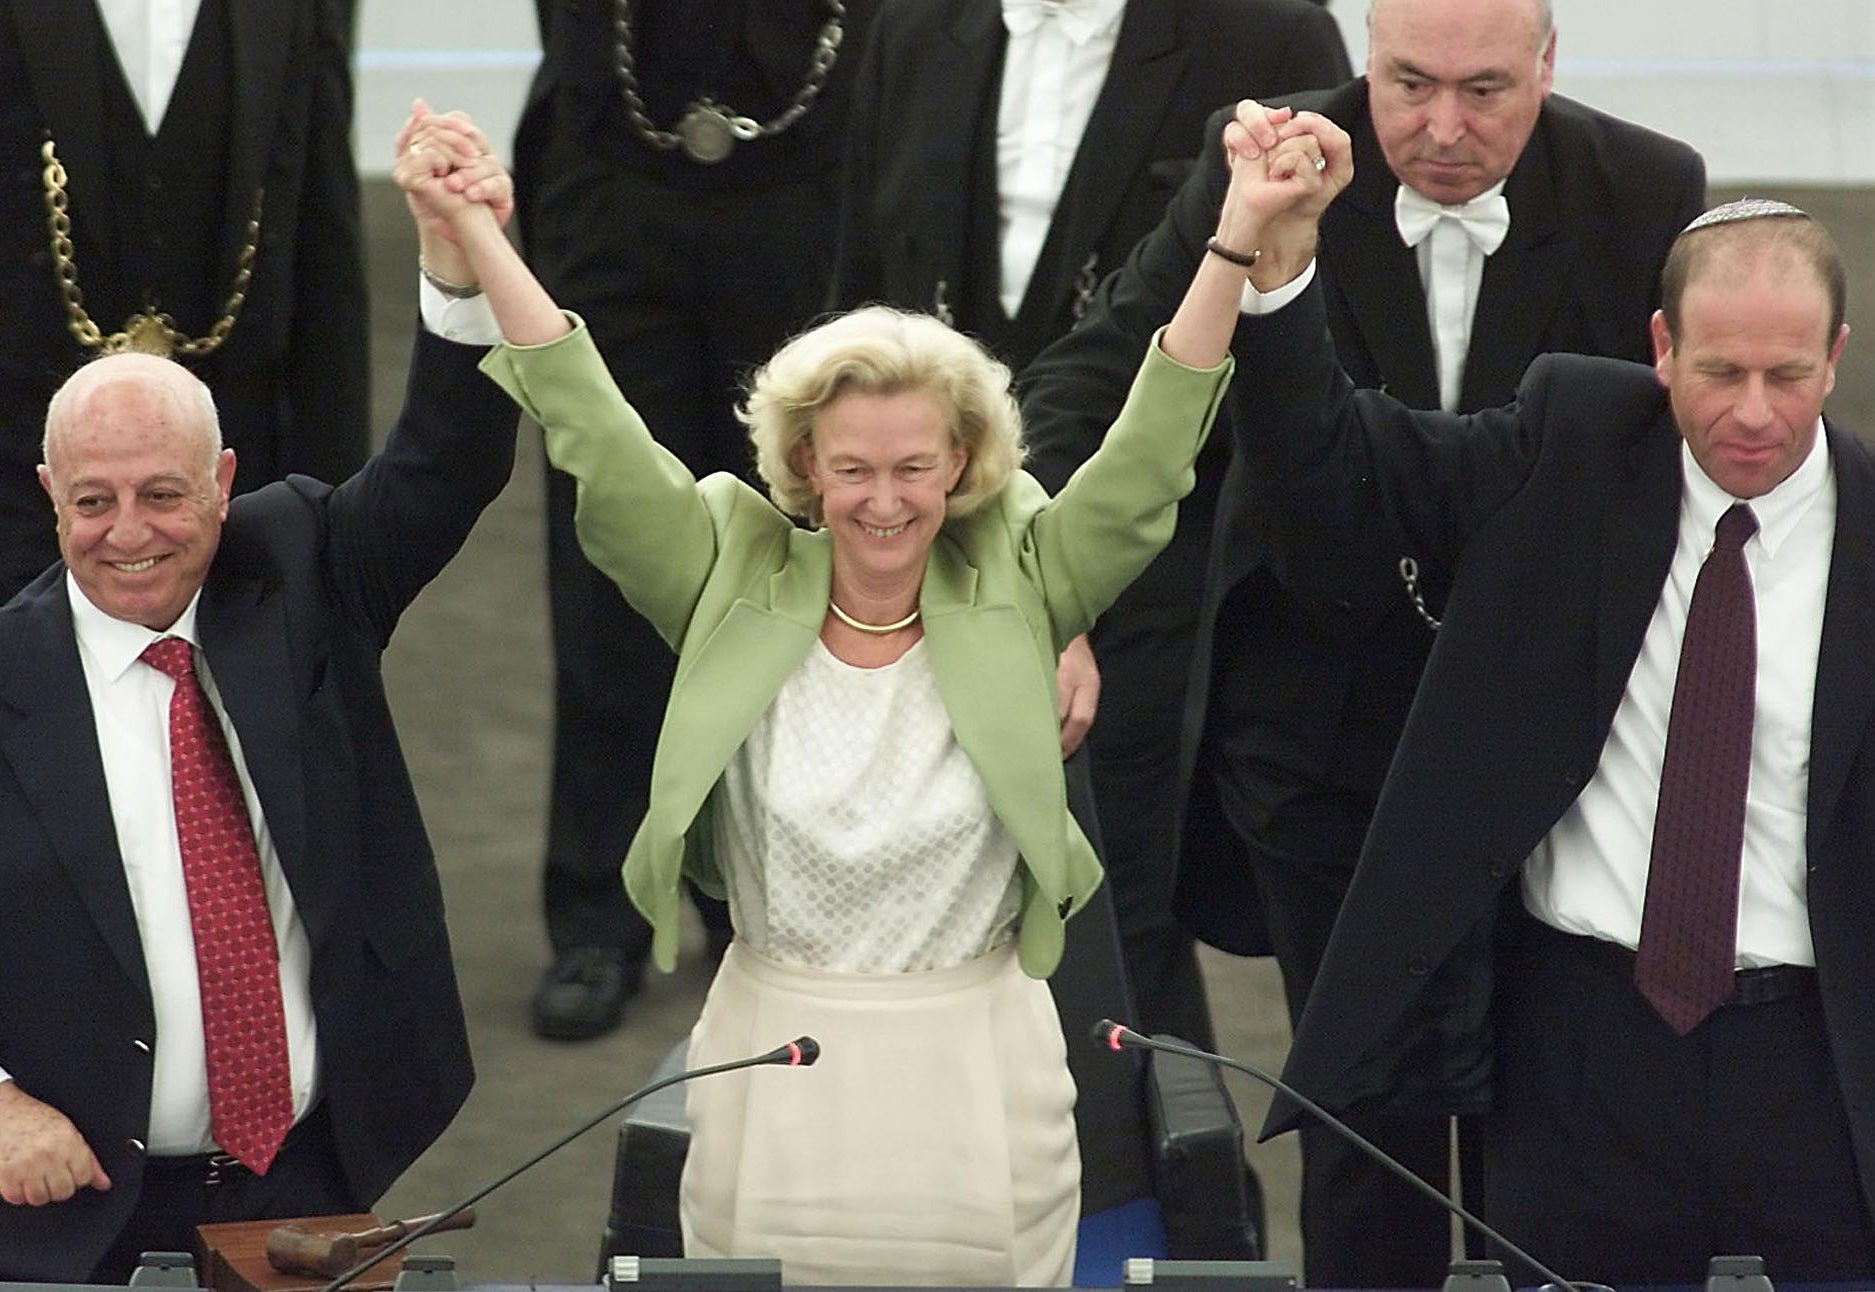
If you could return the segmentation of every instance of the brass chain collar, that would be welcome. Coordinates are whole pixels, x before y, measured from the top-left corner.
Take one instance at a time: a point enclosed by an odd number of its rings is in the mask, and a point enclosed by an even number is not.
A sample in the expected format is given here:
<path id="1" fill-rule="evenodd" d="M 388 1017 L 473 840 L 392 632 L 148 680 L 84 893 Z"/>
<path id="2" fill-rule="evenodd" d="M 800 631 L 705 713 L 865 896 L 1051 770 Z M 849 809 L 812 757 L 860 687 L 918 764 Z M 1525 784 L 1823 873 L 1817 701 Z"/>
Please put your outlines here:
<path id="1" fill-rule="evenodd" d="M 56 156 L 54 141 L 47 139 L 41 147 L 43 186 L 51 251 L 68 315 L 68 329 L 82 346 L 108 353 L 135 351 L 167 357 L 198 358 L 214 352 L 227 338 L 245 301 L 258 245 L 264 190 L 257 190 L 232 286 L 222 314 L 203 336 L 192 338 L 176 329 L 172 318 L 151 306 L 127 320 L 124 330 L 105 335 L 86 311 L 77 278 L 66 188 L 67 172 Z"/>
<path id="2" fill-rule="evenodd" d="M 825 0 L 829 16 L 820 29 L 804 81 L 786 108 L 769 121 L 761 124 L 706 96 L 687 105 L 673 130 L 660 129 L 649 118 L 637 83 L 630 25 L 630 0 L 615 0 L 616 55 L 622 96 L 633 131 L 645 142 L 664 151 L 680 148 L 693 161 L 711 165 L 728 157 L 737 142 L 780 135 L 804 115 L 819 95 L 836 60 L 842 38 L 845 9 L 841 0 Z"/>

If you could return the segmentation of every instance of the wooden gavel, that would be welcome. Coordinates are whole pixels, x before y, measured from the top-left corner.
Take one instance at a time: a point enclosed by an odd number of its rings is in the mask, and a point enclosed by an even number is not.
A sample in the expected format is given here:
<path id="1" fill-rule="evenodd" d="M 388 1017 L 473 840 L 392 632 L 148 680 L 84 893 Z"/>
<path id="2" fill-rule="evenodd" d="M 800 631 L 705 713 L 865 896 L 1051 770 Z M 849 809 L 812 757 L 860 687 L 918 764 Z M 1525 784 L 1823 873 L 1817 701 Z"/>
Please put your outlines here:
<path id="1" fill-rule="evenodd" d="M 435 1214 L 350 1233 L 322 1232 L 306 1222 L 283 1223 L 269 1232 L 265 1252 L 270 1266 L 278 1272 L 330 1279 L 341 1275 L 379 1249 L 438 1219 Z M 475 1220 L 473 1208 L 465 1208 L 436 1226 L 434 1233 L 471 1228 Z"/>

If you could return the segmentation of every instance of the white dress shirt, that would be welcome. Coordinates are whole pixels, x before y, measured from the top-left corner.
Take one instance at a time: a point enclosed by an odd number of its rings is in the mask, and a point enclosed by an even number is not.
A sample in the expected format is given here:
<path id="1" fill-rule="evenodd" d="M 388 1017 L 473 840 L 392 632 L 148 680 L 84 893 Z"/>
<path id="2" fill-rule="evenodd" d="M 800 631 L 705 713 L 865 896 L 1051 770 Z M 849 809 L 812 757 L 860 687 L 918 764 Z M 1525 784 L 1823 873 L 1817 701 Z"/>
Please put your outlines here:
<path id="1" fill-rule="evenodd" d="M 467 345 L 496 345 L 504 339 L 485 295 L 480 293 L 466 297 L 449 296 L 420 275 L 418 290 L 421 323 L 426 330 L 445 340 Z"/>
<path id="2" fill-rule="evenodd" d="M 1266 292 L 1260 292 L 1251 282 L 1246 281 L 1240 296 L 1240 312 L 1246 315 L 1262 315 L 1276 312 L 1298 298 L 1315 276 L 1317 263 L 1312 257 L 1300 273 L 1288 283 L 1277 286 Z"/>
<path id="3" fill-rule="evenodd" d="M 201 0 L 97 0 L 98 9 L 132 94 L 151 135 L 159 129 L 173 93 L 199 11 Z"/>
<path id="4" fill-rule="evenodd" d="M 1012 318 L 1018 313 L 1074 158 L 1111 64 L 1126 0 L 1004 0 L 1004 21 L 1008 32 L 997 121 L 997 171 L 999 204 L 1000 298 L 1005 314 Z"/>
<path id="5" fill-rule="evenodd" d="M 1458 409 L 1473 323 L 1486 257 L 1500 245 L 1509 221 L 1494 236 L 1474 234 L 1456 218 L 1436 220 L 1427 234 L 1413 246 L 1424 293 L 1438 376 L 1441 406 L 1448 413 Z M 1504 209 L 1501 196 L 1505 181 L 1500 181 L 1464 204 L 1444 209 L 1454 212 L 1473 207 Z M 1401 200 L 1419 196 L 1402 184 L 1396 194 L 1396 211 Z M 1476 239 L 1485 236 L 1489 245 L 1481 247 Z"/>
<path id="6" fill-rule="evenodd" d="M 1737 966 L 1814 965 L 1807 911 L 1806 807 L 1815 680 L 1836 515 L 1836 485 L 1820 424 L 1813 449 L 1798 470 L 1770 493 L 1749 501 L 1760 528 L 1742 549 L 1754 590 L 1758 663 L 1740 888 Z M 1525 905 L 1538 919 L 1565 931 L 1638 947 L 1668 723 L 1686 619 L 1695 579 L 1713 545 L 1716 520 L 1735 501 L 1710 480 L 1683 446 L 1683 484 L 1677 548 L 1593 779 L 1527 861 L 1522 879 Z"/>
<path id="7" fill-rule="evenodd" d="M 110 617 L 92 605 L 68 573 L 66 583 L 78 646 L 94 719 L 114 827 L 140 935 L 155 1013 L 154 1073 L 147 1149 L 154 1156 L 188 1155 L 213 1150 L 196 957 L 170 786 L 168 712 L 174 681 L 139 658 L 143 650 L 163 635 L 198 642 L 195 623 L 199 594 L 166 634 Z M 310 949 L 245 763 L 238 735 L 230 723 L 204 658 L 196 654 L 198 676 L 227 738 L 252 823 L 278 951 L 296 1122 L 314 1104 L 318 1093 L 316 1034 L 310 996 Z"/>

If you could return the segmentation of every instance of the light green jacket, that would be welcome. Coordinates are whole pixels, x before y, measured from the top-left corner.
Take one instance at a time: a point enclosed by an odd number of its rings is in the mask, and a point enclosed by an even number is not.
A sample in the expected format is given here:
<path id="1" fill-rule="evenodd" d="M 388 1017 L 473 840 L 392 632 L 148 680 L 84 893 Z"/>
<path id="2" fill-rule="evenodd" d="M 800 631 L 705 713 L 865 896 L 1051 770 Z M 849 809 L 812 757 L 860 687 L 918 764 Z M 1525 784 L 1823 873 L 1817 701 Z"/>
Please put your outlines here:
<path id="1" fill-rule="evenodd" d="M 830 596 L 831 540 L 825 531 L 803 531 L 747 484 L 724 473 L 696 482 L 679 460 L 657 443 L 617 390 L 582 324 L 566 337 L 540 347 L 497 347 L 482 365 L 545 429 L 548 457 L 578 481 L 576 528 L 585 553 L 678 651 L 679 661 L 656 752 L 648 809 L 623 866 L 626 890 L 654 928 L 653 959 L 666 971 L 675 965 L 682 872 L 718 896 L 724 887 L 712 854 L 711 805 L 720 774 L 822 630 Z M 1061 646 L 1086 629 L 1171 537 L 1177 502 L 1193 485 L 1192 465 L 1229 379 L 1229 361 L 1210 371 L 1189 370 L 1164 356 L 1154 344 L 1118 422 L 1101 447 L 1053 500 L 1024 472 L 972 517 L 947 522 L 930 552 L 919 601 L 937 685 L 956 735 L 1026 863 L 1018 958 L 1027 974 L 1046 977 L 1060 961 L 1065 918 L 1093 894 L 1102 876 L 1094 852 L 1067 810 L 1059 747 L 1054 664 Z"/>

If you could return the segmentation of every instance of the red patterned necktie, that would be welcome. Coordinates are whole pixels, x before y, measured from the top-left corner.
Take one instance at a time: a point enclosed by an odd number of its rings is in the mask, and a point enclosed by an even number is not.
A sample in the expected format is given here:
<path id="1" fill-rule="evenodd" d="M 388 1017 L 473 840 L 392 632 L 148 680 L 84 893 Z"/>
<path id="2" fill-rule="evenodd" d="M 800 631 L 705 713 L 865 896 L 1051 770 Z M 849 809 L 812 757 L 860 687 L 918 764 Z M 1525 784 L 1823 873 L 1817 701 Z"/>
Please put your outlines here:
<path id="1" fill-rule="evenodd" d="M 1733 993 L 1740 864 L 1750 763 L 1756 672 L 1755 602 L 1742 546 L 1758 528 L 1754 514 L 1742 503 L 1731 506 L 1717 523 L 1714 546 L 1698 574 L 1690 603 L 1671 708 L 1635 974 L 1636 987 L 1678 1035 L 1687 1034 Z"/>
<path id="2" fill-rule="evenodd" d="M 238 776 L 221 727 L 193 670 L 191 644 L 179 638 L 162 638 L 143 651 L 143 660 L 175 681 L 169 712 L 171 779 L 177 831 L 197 959 L 212 1130 L 221 1149 L 258 1174 L 266 1172 L 293 1121 L 293 1102 L 276 944 L 251 825 Z"/>

